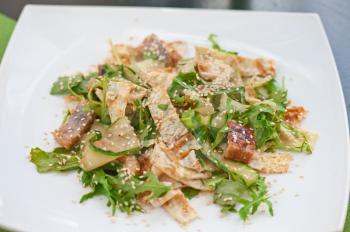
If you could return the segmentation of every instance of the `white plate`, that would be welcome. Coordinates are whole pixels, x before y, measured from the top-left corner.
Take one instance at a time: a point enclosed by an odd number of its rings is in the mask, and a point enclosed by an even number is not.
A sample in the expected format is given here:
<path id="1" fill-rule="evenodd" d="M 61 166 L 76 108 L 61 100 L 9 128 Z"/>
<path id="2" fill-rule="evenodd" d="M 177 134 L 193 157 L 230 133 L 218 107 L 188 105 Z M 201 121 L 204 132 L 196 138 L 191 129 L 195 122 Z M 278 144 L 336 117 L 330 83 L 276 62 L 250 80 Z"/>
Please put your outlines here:
<path id="1" fill-rule="evenodd" d="M 349 193 L 348 126 L 343 95 L 335 63 L 319 17 L 314 14 L 277 13 L 230 11 L 145 8 L 27 6 L 21 16 L 4 57 L 0 72 L 0 98 L 1 116 L 0 145 L 1 149 L 0 168 L 0 224 L 5 227 L 26 231 L 177 231 L 270 231 L 312 231 L 325 232 L 342 230 Z M 182 39 L 192 44 L 207 44 L 206 38 L 209 33 L 218 33 L 222 47 L 236 50 L 243 54 L 255 56 L 269 56 L 278 60 L 278 77 L 285 77 L 290 96 L 296 103 L 305 106 L 310 112 L 303 126 L 308 129 L 319 133 L 320 137 L 313 155 L 296 154 L 290 172 L 285 175 L 270 176 L 272 198 L 276 215 L 272 218 L 265 213 L 259 213 L 251 218 L 250 223 L 242 223 L 235 214 L 221 218 L 218 206 L 208 204 L 209 198 L 203 196 L 190 201 L 197 210 L 201 218 L 182 228 L 161 209 L 133 216 L 126 216 L 120 213 L 114 217 L 110 217 L 110 209 L 105 206 L 105 200 L 94 199 L 82 204 L 77 203 L 81 195 L 89 190 L 82 188 L 75 173 L 67 174 L 38 174 L 27 158 L 30 147 L 35 146 L 51 149 L 54 145 L 51 136 L 46 135 L 60 124 L 64 107 L 62 98 L 48 95 L 50 85 L 60 75 L 88 69 L 94 64 L 101 62 L 108 52 L 108 40 L 133 43 L 152 31 L 167 39 Z"/>

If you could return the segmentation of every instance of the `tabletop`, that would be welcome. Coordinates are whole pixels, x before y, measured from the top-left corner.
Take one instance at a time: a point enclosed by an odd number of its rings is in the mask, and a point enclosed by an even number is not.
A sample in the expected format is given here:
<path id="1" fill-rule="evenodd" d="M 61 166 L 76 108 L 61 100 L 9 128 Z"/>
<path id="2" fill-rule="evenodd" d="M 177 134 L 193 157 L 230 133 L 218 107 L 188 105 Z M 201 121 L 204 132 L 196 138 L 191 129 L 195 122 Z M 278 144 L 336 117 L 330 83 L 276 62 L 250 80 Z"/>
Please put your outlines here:
<path id="1" fill-rule="evenodd" d="M 350 1 L 348 0 L 260 0 L 12 0 L 10 1 L 0 1 L 0 12 L 5 14 L 15 19 L 18 17 L 22 9 L 25 4 L 71 4 L 78 5 L 112 5 L 145 6 L 175 7 L 204 8 L 239 9 L 252 10 L 275 11 L 304 12 L 314 12 L 319 14 L 326 30 L 335 58 L 341 79 L 348 112 L 350 111 L 350 48 L 349 44 L 350 38 Z"/>

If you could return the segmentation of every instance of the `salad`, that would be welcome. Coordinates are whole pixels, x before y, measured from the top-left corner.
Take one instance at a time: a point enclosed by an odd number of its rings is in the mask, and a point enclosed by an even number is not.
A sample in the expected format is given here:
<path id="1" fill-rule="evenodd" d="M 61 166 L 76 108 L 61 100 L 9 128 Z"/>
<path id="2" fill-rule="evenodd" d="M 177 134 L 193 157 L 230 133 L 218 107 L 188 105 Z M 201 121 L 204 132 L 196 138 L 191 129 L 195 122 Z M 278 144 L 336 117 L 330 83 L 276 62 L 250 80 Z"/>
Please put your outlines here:
<path id="1" fill-rule="evenodd" d="M 234 51 L 227 51 L 220 46 L 213 34 L 208 37 L 211 47 L 195 47 L 195 57 L 185 58 L 187 46 L 183 41 L 165 42 L 152 33 L 136 47 L 125 44 L 111 44 L 111 55 L 91 73 L 59 77 L 53 84 L 50 94 L 63 96 L 67 104 L 67 111 L 59 128 L 51 133 L 60 146 L 49 152 L 36 147 L 30 150 L 30 159 L 39 173 L 52 172 L 75 171 L 79 173 L 82 185 L 91 190 L 82 196 L 80 202 L 84 202 L 98 195 L 105 196 L 113 215 L 118 210 L 126 213 L 143 212 L 145 207 L 163 207 L 178 223 L 187 224 L 199 216 L 188 200 L 202 192 L 212 192 L 214 203 L 220 206 L 223 213 L 237 213 L 243 221 L 264 206 L 272 216 L 273 209 L 264 174 L 287 173 L 292 157 L 291 152 L 312 153 L 317 135 L 301 128 L 300 124 L 306 114 L 304 107 L 292 105 L 284 85 L 277 82 L 275 61 L 271 59 L 244 57 Z"/>

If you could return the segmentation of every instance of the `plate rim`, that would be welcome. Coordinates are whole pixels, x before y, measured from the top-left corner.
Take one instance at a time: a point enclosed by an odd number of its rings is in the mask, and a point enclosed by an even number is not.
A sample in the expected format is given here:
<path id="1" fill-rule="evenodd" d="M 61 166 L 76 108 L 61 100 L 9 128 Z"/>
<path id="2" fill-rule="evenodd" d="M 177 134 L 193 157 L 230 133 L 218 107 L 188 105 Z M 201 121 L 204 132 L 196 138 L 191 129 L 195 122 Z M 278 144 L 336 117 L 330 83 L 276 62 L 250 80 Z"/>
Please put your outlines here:
<path id="1" fill-rule="evenodd" d="M 340 96 L 341 106 L 343 110 L 342 116 L 345 120 L 346 137 L 347 141 L 346 145 L 347 151 L 347 161 L 345 173 L 346 173 L 346 184 L 345 189 L 348 190 L 343 199 L 344 203 L 341 216 L 338 220 L 339 224 L 337 230 L 342 231 L 345 224 L 349 202 L 350 190 L 350 142 L 348 114 L 346 104 L 343 88 L 337 65 L 335 59 L 327 34 L 319 14 L 311 12 L 297 12 L 267 11 L 253 11 L 229 9 L 214 9 L 192 8 L 165 7 L 137 6 L 125 6 L 79 5 L 62 5 L 30 4 L 26 4 L 22 10 L 9 42 L 4 53 L 0 67 L 0 88 L 6 89 L 6 84 L 9 78 L 2 74 L 4 69 L 8 64 L 8 54 L 12 47 L 16 45 L 13 38 L 17 37 L 18 32 L 17 32 L 25 20 L 28 13 L 34 9 L 43 8 L 49 8 L 66 9 L 70 8 L 89 9 L 107 9 L 109 8 L 117 10 L 126 10 L 149 11 L 151 10 L 156 11 L 189 12 L 193 11 L 200 12 L 217 12 L 215 13 L 225 12 L 225 14 L 233 12 L 247 14 L 253 14 L 284 15 L 291 15 L 294 17 L 305 17 L 305 16 L 313 18 L 317 23 L 322 35 L 326 41 L 325 46 L 330 55 L 330 65 L 334 72 Z M 4 223 L 0 223 L 0 227 L 11 230 L 16 230 L 16 228 L 11 225 Z M 4 100 L 3 95 L 5 91 L 0 91 L 0 106 Z"/>

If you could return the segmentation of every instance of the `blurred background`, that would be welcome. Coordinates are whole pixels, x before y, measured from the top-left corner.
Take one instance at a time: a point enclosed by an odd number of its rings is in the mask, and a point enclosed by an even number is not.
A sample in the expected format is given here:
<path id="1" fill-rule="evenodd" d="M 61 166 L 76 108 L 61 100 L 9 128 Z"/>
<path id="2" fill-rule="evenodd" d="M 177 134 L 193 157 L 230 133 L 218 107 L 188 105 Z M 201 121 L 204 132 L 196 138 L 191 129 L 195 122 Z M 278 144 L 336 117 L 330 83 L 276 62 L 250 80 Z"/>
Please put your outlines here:
<path id="1" fill-rule="evenodd" d="M 350 112 L 350 0 L 0 0 L 0 13 L 4 14 L 14 19 L 18 18 L 23 7 L 27 4 L 56 4 L 79 5 L 100 5 L 123 6 L 142 6 L 165 7 L 207 8 L 220 9 L 232 9 L 251 10 L 274 11 L 303 12 L 314 12 L 319 14 L 324 25 L 333 51 L 342 81 L 343 88 L 347 104 L 348 112 Z"/>

